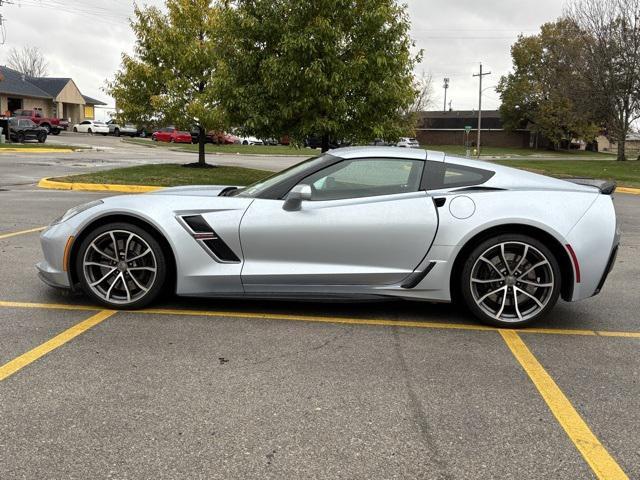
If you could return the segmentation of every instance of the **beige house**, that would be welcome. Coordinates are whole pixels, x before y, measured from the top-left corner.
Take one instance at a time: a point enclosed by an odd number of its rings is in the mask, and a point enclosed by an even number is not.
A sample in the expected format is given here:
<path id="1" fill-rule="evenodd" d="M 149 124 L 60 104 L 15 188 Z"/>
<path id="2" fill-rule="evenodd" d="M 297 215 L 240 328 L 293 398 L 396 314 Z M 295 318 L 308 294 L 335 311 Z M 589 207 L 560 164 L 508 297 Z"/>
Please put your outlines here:
<path id="1" fill-rule="evenodd" d="M 29 77 L 7 67 L 0 66 L 0 112 L 7 116 L 11 115 L 15 110 L 37 108 L 42 109 L 43 115 L 50 117 L 56 117 L 69 120 L 71 124 L 78 123 L 86 119 L 95 119 L 95 105 L 106 105 L 105 103 L 82 94 L 72 78 Z"/>

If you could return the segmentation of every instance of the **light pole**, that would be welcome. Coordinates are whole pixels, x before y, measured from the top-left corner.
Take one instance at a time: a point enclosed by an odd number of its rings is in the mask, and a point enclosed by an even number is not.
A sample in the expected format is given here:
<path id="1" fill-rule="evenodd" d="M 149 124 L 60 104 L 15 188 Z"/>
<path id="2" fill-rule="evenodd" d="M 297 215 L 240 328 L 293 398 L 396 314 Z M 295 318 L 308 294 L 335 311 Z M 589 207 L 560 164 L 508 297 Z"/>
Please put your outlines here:
<path id="1" fill-rule="evenodd" d="M 482 63 L 480 63 L 479 72 L 478 74 L 473 74 L 473 77 L 479 77 L 479 99 L 478 120 L 477 143 L 477 157 L 481 156 L 480 155 L 481 141 L 481 132 L 482 110 L 482 82 L 483 76 L 490 75 L 492 72 L 483 72 L 483 68 Z"/>
<path id="2" fill-rule="evenodd" d="M 444 90 L 444 101 L 443 112 L 446 112 L 447 98 L 447 91 L 449 87 L 449 84 L 450 80 L 447 76 L 447 78 L 444 78 L 444 82 L 443 86 Z"/>

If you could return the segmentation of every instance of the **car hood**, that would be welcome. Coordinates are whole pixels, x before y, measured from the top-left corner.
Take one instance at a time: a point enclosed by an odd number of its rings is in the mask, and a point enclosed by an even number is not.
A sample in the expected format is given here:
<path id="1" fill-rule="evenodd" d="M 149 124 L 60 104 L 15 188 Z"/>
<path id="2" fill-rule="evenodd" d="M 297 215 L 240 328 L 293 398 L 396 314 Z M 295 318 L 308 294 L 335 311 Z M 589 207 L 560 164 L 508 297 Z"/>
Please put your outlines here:
<path id="1" fill-rule="evenodd" d="M 203 185 L 199 186 L 183 186 L 166 188 L 149 193 L 146 195 L 163 195 L 186 196 L 200 196 L 213 197 L 218 196 L 225 190 L 238 188 L 240 187 L 225 185 Z"/>

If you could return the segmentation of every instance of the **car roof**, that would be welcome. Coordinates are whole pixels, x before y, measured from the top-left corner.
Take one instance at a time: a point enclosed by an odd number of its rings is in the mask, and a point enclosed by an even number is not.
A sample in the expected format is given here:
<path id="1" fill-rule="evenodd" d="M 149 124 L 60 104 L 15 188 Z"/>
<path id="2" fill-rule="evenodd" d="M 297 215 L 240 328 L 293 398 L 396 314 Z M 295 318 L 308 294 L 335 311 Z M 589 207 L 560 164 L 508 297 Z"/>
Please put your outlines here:
<path id="1" fill-rule="evenodd" d="M 435 151 L 426 151 L 425 149 L 396 147 L 376 146 L 357 146 L 355 147 L 347 147 L 329 150 L 327 153 L 340 158 L 347 159 L 366 157 L 378 157 L 401 158 L 436 161 L 444 161 L 444 153 Z"/>

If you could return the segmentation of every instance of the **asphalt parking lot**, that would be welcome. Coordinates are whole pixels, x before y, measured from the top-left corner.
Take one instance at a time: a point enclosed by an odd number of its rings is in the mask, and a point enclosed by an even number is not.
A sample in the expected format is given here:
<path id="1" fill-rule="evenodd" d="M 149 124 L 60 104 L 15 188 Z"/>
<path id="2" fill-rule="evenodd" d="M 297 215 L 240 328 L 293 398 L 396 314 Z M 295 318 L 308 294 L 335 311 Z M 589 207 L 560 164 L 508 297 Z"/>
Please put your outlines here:
<path id="1" fill-rule="evenodd" d="M 110 312 L 91 306 L 85 298 L 66 296 L 41 284 L 33 267 L 40 257 L 38 230 L 69 207 L 104 194 L 39 190 L 27 185 L 7 187 L 0 197 L 0 479 L 66 478 L 318 478 L 533 479 L 640 478 L 640 301 L 638 297 L 640 262 L 640 196 L 616 195 L 616 206 L 624 237 L 618 261 L 601 295 L 577 304 L 560 303 L 544 322 L 518 333 L 483 327 L 454 306 L 405 302 L 342 304 L 188 300 L 171 298 L 144 312 Z"/>

